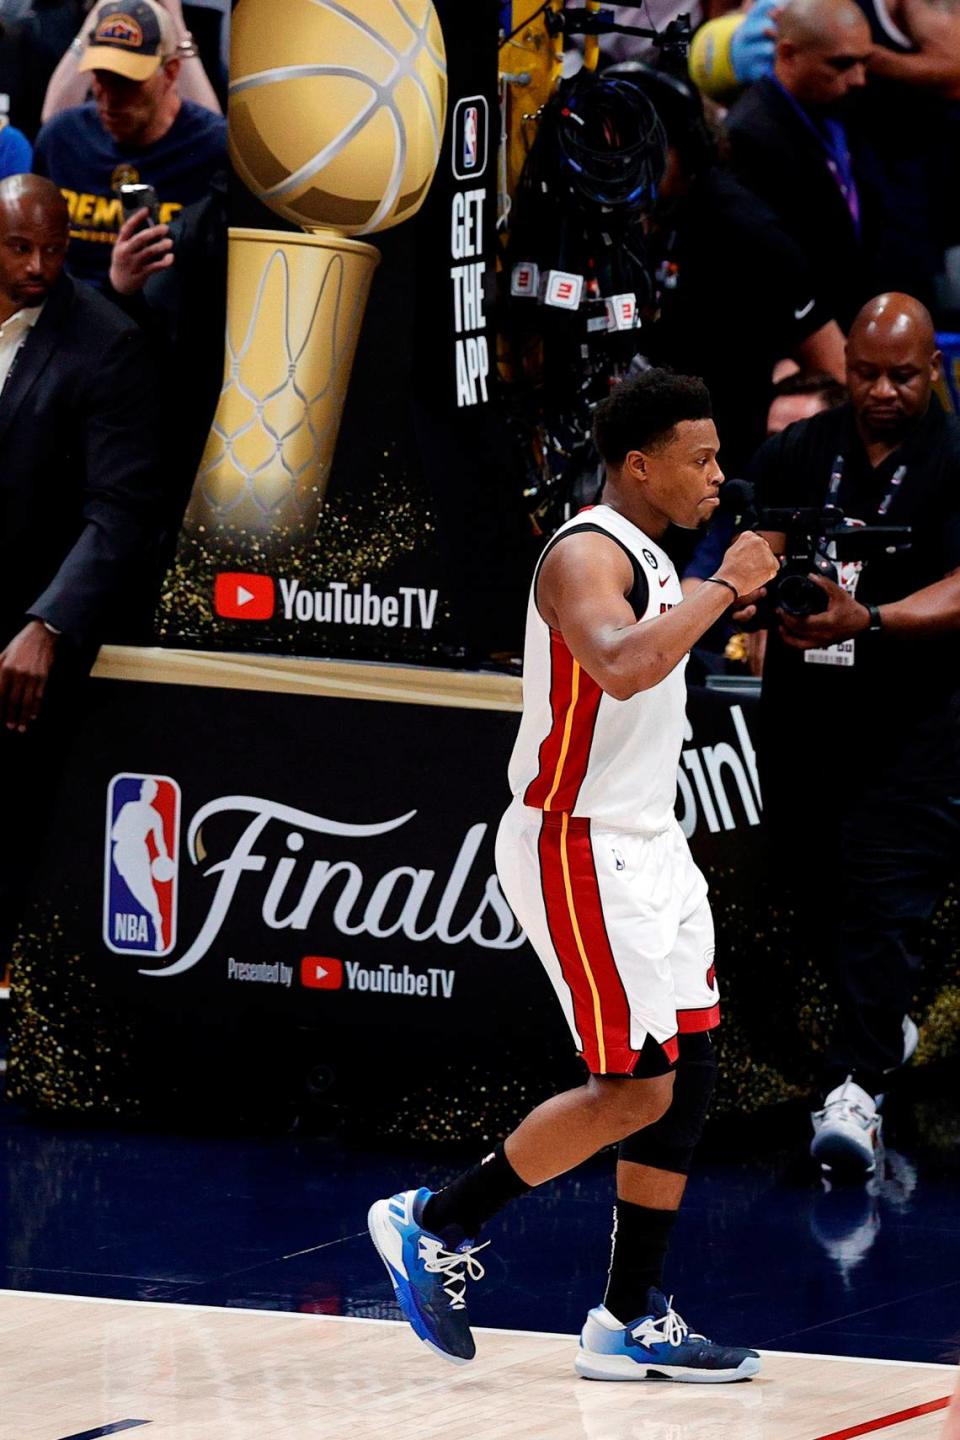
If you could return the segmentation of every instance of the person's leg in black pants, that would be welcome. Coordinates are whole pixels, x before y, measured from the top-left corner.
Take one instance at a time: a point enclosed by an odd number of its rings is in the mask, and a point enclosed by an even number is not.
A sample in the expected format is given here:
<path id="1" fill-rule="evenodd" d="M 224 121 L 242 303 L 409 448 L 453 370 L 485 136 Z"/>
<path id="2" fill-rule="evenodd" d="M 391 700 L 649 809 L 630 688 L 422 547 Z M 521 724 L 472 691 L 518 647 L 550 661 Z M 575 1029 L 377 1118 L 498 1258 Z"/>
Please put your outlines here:
<path id="1" fill-rule="evenodd" d="M 849 1075 L 871 1096 L 887 1089 L 887 1075 L 903 1061 L 903 1020 L 909 1009 L 920 958 L 919 941 L 951 878 L 960 874 L 960 799 L 888 788 L 881 794 L 869 795 L 852 809 L 842 828 L 842 904 L 836 948 L 836 983 L 839 1013 L 835 1037 L 827 1058 L 827 1087 L 832 1088 Z"/>

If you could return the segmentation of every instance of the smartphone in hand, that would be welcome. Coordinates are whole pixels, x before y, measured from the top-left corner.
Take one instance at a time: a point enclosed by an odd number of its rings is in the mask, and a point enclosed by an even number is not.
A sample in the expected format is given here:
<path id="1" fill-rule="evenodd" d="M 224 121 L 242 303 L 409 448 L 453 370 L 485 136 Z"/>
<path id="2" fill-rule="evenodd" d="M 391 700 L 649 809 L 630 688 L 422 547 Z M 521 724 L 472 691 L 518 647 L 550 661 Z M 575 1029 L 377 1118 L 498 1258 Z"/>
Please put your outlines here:
<path id="1" fill-rule="evenodd" d="M 125 221 L 140 209 L 147 208 L 150 213 L 141 228 L 153 227 L 159 223 L 159 198 L 153 185 L 136 183 L 125 183 L 118 188 Z"/>

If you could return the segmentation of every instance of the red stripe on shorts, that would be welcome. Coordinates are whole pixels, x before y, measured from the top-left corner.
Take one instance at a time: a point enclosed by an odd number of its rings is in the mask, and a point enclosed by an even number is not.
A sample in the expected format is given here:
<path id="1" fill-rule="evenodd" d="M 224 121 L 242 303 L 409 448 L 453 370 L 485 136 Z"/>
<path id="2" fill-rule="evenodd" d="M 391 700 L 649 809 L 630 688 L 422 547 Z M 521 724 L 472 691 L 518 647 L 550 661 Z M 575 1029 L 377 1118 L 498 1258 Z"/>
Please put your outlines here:
<path id="1" fill-rule="evenodd" d="M 589 820 L 544 812 L 538 844 L 543 898 L 552 942 L 572 999 L 575 1023 L 581 1039 L 583 1058 L 592 1074 L 630 1074 L 640 1053 L 630 1047 L 630 1013 L 627 997 L 608 938 L 592 850 Z"/>
<path id="2" fill-rule="evenodd" d="M 538 773 L 524 793 L 524 804 L 553 812 L 573 811 L 586 773 L 602 692 L 601 688 L 576 662 L 559 632 L 550 630 L 551 679 L 550 684 L 551 723 L 549 732 L 541 743 L 538 759 Z"/>
<path id="3" fill-rule="evenodd" d="M 677 1012 L 678 1033 L 683 1034 L 699 1033 L 710 1030 L 720 1025 L 720 1005 L 717 1003 L 713 1005 L 697 1009 L 681 1010 Z"/>

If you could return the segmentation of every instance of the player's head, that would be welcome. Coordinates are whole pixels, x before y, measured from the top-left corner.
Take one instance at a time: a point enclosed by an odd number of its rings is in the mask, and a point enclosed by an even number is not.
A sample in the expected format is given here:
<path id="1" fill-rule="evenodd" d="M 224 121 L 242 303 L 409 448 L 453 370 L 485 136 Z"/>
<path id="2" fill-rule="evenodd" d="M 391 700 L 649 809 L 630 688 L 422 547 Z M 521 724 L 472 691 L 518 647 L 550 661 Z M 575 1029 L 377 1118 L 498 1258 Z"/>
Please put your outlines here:
<path id="1" fill-rule="evenodd" d="M 848 400 L 847 390 L 830 374 L 819 372 L 805 372 L 797 370 L 775 384 L 767 418 L 767 436 L 779 433 L 795 422 L 809 418 L 825 410 L 835 408 Z"/>
<path id="2" fill-rule="evenodd" d="M 853 90 L 865 86 L 867 65 L 872 49 L 869 24 L 860 8 L 850 0 L 790 0 L 778 16 L 775 76 L 789 93 L 802 104 L 818 107 L 829 107 L 842 101 Z"/>
<path id="3" fill-rule="evenodd" d="M 25 174 L 7 177 L 0 182 L 0 314 L 5 319 L 17 310 L 37 307 L 45 301 L 61 272 L 67 254 L 69 219 L 66 201 L 56 185 L 47 178 Z"/>
<path id="4" fill-rule="evenodd" d="M 141 783 L 140 794 L 141 801 L 147 804 L 151 804 L 158 792 L 158 787 L 156 781 L 152 779 L 146 779 Z"/>
<path id="5" fill-rule="evenodd" d="M 702 380 L 661 369 L 652 369 L 617 386 L 597 408 L 594 419 L 594 440 L 606 467 L 608 481 L 624 492 L 639 496 L 658 515 L 684 529 L 696 529 L 711 517 L 724 476 L 717 462 L 719 444 L 709 393 Z"/>
<path id="6" fill-rule="evenodd" d="M 912 296 L 896 292 L 879 295 L 862 307 L 850 329 L 846 349 L 847 385 L 860 428 L 868 437 L 897 438 L 927 413 L 933 386 L 939 377 L 941 360 L 932 319 L 926 308 Z"/>

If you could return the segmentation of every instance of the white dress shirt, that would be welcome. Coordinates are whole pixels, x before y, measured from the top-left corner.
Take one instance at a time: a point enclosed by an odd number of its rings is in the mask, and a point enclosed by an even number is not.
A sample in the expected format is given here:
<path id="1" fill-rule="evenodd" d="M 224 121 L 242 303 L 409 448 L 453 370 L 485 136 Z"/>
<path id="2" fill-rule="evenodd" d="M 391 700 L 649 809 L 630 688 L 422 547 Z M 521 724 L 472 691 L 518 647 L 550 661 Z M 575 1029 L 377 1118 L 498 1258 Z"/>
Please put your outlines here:
<path id="1" fill-rule="evenodd" d="M 21 346 L 25 342 L 43 311 L 46 301 L 42 305 L 20 309 L 0 325 L 0 394 L 2 392 Z"/>

